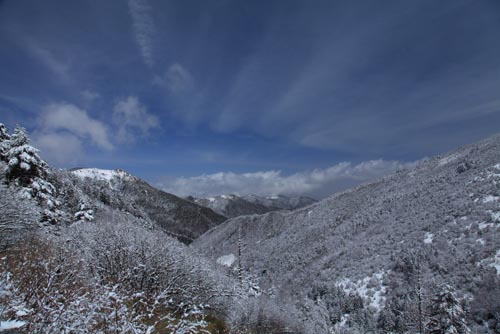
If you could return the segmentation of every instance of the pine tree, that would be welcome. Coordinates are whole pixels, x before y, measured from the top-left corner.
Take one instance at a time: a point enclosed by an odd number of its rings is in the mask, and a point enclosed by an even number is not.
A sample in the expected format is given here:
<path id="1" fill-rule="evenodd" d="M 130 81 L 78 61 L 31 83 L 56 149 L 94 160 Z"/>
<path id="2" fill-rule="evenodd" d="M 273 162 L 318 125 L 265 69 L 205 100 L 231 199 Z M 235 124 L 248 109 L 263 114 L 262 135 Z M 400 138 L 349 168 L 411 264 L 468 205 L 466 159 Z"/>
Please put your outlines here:
<path id="1" fill-rule="evenodd" d="M 47 165 L 38 155 L 39 151 L 37 149 L 30 145 L 30 141 L 25 129 L 18 126 L 8 141 L 9 148 L 5 155 L 5 159 L 8 163 L 6 174 L 8 179 L 15 180 L 20 186 L 27 186 L 31 184 L 36 177 L 43 177 Z"/>
<path id="2" fill-rule="evenodd" d="M 0 159 L 5 160 L 5 154 L 8 150 L 10 146 L 9 144 L 10 136 L 8 133 L 8 130 L 3 123 L 0 123 Z"/>
<path id="3" fill-rule="evenodd" d="M 427 324 L 427 332 L 430 334 L 468 334 L 470 331 L 466 323 L 466 315 L 461 303 L 457 298 L 454 289 L 448 284 L 442 286 L 440 290 L 433 299 L 431 310 L 431 319 Z"/>
<path id="4" fill-rule="evenodd" d="M 47 180 L 48 172 L 48 164 L 40 158 L 38 150 L 30 145 L 30 141 L 25 129 L 18 126 L 7 141 L 9 149 L 5 153 L 5 160 L 7 163 L 6 176 L 9 181 L 19 186 L 23 187 L 22 194 L 26 197 L 34 198 L 44 208 L 42 220 L 56 223 L 61 215 L 57 208 L 59 204 L 56 198 L 56 188 Z"/>
<path id="5" fill-rule="evenodd" d="M 85 201 L 81 201 L 80 208 L 80 210 L 74 214 L 74 221 L 77 222 L 90 222 L 94 220 L 94 213 L 93 211 Z"/>

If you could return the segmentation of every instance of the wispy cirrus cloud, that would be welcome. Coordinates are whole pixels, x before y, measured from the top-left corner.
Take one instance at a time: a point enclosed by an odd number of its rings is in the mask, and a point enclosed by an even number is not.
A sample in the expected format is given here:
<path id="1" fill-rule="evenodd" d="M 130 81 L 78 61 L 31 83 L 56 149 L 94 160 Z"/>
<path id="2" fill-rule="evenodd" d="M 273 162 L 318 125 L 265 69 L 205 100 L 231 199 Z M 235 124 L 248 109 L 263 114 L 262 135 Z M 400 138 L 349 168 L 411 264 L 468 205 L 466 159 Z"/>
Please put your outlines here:
<path id="1" fill-rule="evenodd" d="M 153 36 L 155 32 L 155 26 L 152 14 L 152 9 L 147 0 L 129 0 L 128 5 L 133 25 L 133 31 L 136 42 L 139 46 L 142 57 L 147 66 L 153 67 L 154 62 L 154 57 Z"/>
<path id="2" fill-rule="evenodd" d="M 185 67 L 178 63 L 174 63 L 169 66 L 164 76 L 157 76 L 153 79 L 153 83 L 166 88 L 170 94 L 175 95 L 192 92 L 194 85 L 194 79 L 192 75 Z"/>
<path id="3" fill-rule="evenodd" d="M 58 80 L 61 80 L 68 83 L 71 79 L 69 72 L 70 68 L 69 62 L 61 59 L 54 54 L 50 49 L 37 43 L 33 40 L 29 38 L 24 38 L 24 45 L 28 52 L 56 76 Z"/>
<path id="4" fill-rule="evenodd" d="M 321 198 L 364 182 L 376 179 L 400 169 L 415 166 L 417 162 L 388 161 L 379 159 L 380 160 L 372 160 L 356 164 L 349 162 L 342 162 L 324 169 L 315 169 L 289 175 L 285 175 L 279 170 L 262 171 L 250 173 L 244 173 L 222 172 L 191 177 L 165 178 L 156 185 L 166 191 L 182 196 L 192 195 L 197 196 L 211 196 L 232 193 L 242 195 L 250 194 L 265 195 L 309 195 L 317 198 Z"/>

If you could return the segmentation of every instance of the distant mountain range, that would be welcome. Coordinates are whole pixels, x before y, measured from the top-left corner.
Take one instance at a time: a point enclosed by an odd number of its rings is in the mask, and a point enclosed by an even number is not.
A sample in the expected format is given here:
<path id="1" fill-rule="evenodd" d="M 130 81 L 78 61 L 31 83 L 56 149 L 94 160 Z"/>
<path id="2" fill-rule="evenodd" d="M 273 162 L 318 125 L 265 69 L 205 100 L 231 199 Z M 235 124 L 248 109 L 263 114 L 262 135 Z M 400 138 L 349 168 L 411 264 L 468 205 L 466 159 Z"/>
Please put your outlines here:
<path id="1" fill-rule="evenodd" d="M 302 196 L 294 197 L 290 197 L 282 195 L 276 196 L 270 196 L 266 197 L 254 195 L 238 196 L 233 194 L 201 198 L 190 196 L 185 198 L 199 205 L 209 208 L 218 213 L 226 217 L 231 218 L 244 215 L 261 214 L 273 211 L 284 210 L 294 210 L 314 203 L 317 201 L 311 198 Z"/>

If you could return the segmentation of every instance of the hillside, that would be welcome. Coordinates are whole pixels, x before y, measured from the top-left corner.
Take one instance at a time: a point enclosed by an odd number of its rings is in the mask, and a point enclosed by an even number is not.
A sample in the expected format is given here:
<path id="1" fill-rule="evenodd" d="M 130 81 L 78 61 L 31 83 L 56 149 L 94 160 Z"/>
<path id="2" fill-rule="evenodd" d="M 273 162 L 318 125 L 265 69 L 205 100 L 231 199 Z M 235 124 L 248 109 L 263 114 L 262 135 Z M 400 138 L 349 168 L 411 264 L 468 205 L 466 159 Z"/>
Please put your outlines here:
<path id="1" fill-rule="evenodd" d="M 353 330 L 361 328 L 380 331 L 384 328 L 397 332 L 405 332 L 404 328 L 397 329 L 398 324 L 405 323 L 408 331 L 415 326 L 413 303 L 408 301 L 414 297 L 416 276 L 425 287 L 425 302 L 429 303 L 432 295 L 443 282 L 452 285 L 471 306 L 471 321 L 476 332 L 488 332 L 488 327 L 499 325 L 500 295 L 498 277 L 500 271 L 500 135 L 465 147 L 454 152 L 428 160 L 412 170 L 403 170 L 377 181 L 332 196 L 308 207 L 291 212 L 273 212 L 258 216 L 238 217 L 227 221 L 204 234 L 193 243 L 195 247 L 214 260 L 241 253 L 242 270 L 258 278 L 260 286 L 296 306 L 304 322 L 310 324 L 310 332 L 326 332 L 330 330 Z M 237 266 L 238 260 L 225 265 Z"/>
<path id="2" fill-rule="evenodd" d="M 51 168 L 41 157 L 38 150 L 31 145 L 26 130 L 18 125 L 12 134 L 0 123 L 0 272 L 0 333 L 86 333 L 90 334 L 119 333 L 129 334 L 146 333 L 225 333 L 232 332 L 251 333 L 254 328 L 264 326 L 278 330 L 293 324 L 274 302 L 263 296 L 257 300 L 236 280 L 223 274 L 196 251 L 179 241 L 189 242 L 198 235 L 225 219 L 206 208 L 155 189 L 140 179 L 120 170 L 80 169 L 68 171 Z M 249 318 L 248 313 L 260 315 Z"/>
<path id="3" fill-rule="evenodd" d="M 253 195 L 241 196 L 230 194 L 204 198 L 188 197 L 187 199 L 202 206 L 207 207 L 220 214 L 226 217 L 232 218 L 244 215 L 261 214 L 273 211 L 284 210 L 291 210 L 306 206 L 315 202 L 313 199 L 306 197 L 290 197 L 281 195 L 279 196 L 265 197 Z"/>
<path id="4" fill-rule="evenodd" d="M 70 172 L 77 179 L 71 178 L 76 185 L 82 188 L 86 195 L 114 208 L 124 210 L 139 218 L 146 220 L 150 224 L 155 224 L 168 234 L 173 236 L 185 243 L 189 243 L 204 232 L 224 221 L 226 218 L 214 212 L 210 209 L 154 188 L 144 181 L 121 170 L 79 169 Z"/>

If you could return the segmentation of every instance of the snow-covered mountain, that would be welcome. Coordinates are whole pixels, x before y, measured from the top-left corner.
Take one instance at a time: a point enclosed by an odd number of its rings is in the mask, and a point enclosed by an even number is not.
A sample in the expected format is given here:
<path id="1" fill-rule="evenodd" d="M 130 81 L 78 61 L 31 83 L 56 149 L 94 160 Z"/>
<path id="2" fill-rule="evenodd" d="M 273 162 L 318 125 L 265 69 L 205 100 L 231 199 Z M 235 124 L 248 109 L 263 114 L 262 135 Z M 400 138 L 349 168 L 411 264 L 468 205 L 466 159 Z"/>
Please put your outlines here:
<path id="1" fill-rule="evenodd" d="M 113 170 L 109 170 L 93 168 L 77 168 L 70 171 L 75 175 L 83 179 L 88 178 L 101 181 L 105 181 L 112 182 L 113 180 L 117 181 L 120 180 L 124 180 L 128 181 L 138 179 L 125 171 L 119 169 Z"/>
<path id="2" fill-rule="evenodd" d="M 88 197 L 111 207 L 125 211 L 144 220 L 149 224 L 155 224 L 159 226 L 168 234 L 174 236 L 183 242 L 189 243 L 204 232 L 227 219 L 210 209 L 154 188 L 141 179 L 121 170 L 106 170 L 91 168 L 83 169 L 75 169 L 70 172 L 77 187 L 81 188 Z"/>
<path id="3" fill-rule="evenodd" d="M 500 136 L 496 136 L 482 142 L 464 147 L 454 152 L 425 161 L 414 169 L 401 171 L 377 181 L 337 194 L 300 210 L 271 212 L 258 216 L 244 216 L 231 219 L 210 230 L 195 241 L 192 245 L 215 261 L 234 257 L 231 266 L 236 268 L 241 263 L 241 270 L 258 279 L 260 286 L 280 299 L 298 307 L 305 323 L 310 323 L 317 333 L 345 330 L 357 333 L 360 328 L 377 332 L 403 332 L 415 330 L 417 317 L 423 323 L 429 319 L 417 309 L 426 311 L 440 285 L 446 283 L 454 287 L 457 294 L 470 304 L 470 321 L 475 333 L 493 333 L 487 329 L 500 324 Z"/>
<path id="4" fill-rule="evenodd" d="M 187 199 L 199 205 L 207 207 L 220 214 L 226 217 L 233 218 L 238 216 L 256 214 L 261 214 L 273 211 L 284 210 L 292 210 L 306 206 L 316 202 L 315 200 L 307 197 L 289 197 L 281 195 L 277 196 L 264 197 L 255 195 L 238 196 L 233 194 L 224 195 L 202 198 L 198 198 L 190 196 Z"/>

